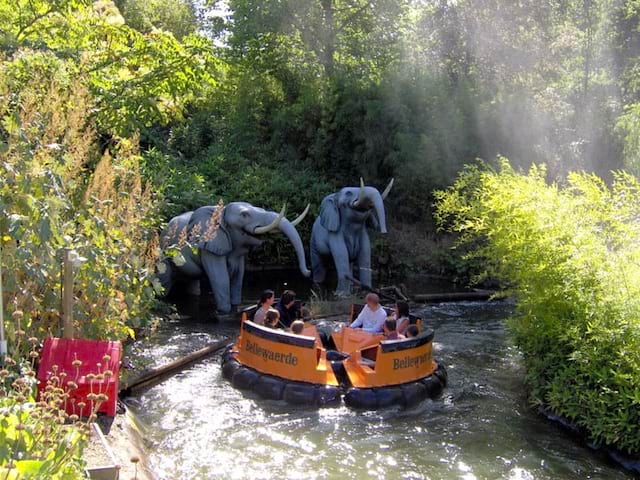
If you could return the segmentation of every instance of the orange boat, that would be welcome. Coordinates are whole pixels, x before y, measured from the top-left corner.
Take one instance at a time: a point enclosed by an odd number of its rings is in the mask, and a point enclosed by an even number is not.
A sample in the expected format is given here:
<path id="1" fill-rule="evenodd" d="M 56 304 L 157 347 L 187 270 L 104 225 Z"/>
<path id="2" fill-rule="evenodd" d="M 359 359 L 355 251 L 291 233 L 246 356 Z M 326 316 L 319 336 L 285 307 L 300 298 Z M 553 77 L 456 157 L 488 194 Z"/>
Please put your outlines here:
<path id="1" fill-rule="evenodd" d="M 409 339 L 385 340 L 383 334 L 374 334 L 345 326 L 337 331 L 318 330 L 317 326 L 307 322 L 301 335 L 259 325 L 249 320 L 246 311 L 242 318 L 240 335 L 236 343 L 223 354 L 222 373 L 237 389 L 250 390 L 267 399 L 284 400 L 289 403 L 319 406 L 340 404 L 343 400 L 350 407 L 366 409 L 382 408 L 393 405 L 410 406 L 424 399 L 437 397 L 446 385 L 447 377 L 445 368 L 432 359 L 433 330 L 422 330 L 418 336 Z M 353 306 L 350 318 L 355 317 L 361 306 Z M 421 320 L 413 316 L 411 321 L 420 326 Z"/>

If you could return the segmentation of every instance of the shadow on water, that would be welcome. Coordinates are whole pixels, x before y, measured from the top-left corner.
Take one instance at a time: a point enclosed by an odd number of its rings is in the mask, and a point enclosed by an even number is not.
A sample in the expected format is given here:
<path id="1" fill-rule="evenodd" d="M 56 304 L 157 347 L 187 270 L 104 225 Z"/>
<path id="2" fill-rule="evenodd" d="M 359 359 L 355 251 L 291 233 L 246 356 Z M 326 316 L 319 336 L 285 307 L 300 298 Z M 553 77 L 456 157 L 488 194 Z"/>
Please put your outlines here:
<path id="1" fill-rule="evenodd" d="M 523 373 L 519 356 L 505 334 L 504 321 L 513 308 L 507 303 L 468 303 L 428 305 L 419 311 L 436 332 L 434 353 L 448 368 L 450 385 L 440 399 L 424 402 L 411 410 L 394 409 L 372 412 L 354 412 L 345 407 L 310 410 L 262 400 L 234 389 L 222 378 L 218 358 L 213 357 L 128 400 L 148 443 L 153 468 L 161 479 L 260 478 L 324 478 L 487 479 L 543 479 L 634 478 L 599 454 L 595 453 L 561 429 L 532 412 L 527 405 L 522 382 Z M 237 334 L 237 324 L 204 322 L 205 316 L 164 322 L 152 344 L 141 349 L 141 353 L 160 363 L 222 336 Z"/>

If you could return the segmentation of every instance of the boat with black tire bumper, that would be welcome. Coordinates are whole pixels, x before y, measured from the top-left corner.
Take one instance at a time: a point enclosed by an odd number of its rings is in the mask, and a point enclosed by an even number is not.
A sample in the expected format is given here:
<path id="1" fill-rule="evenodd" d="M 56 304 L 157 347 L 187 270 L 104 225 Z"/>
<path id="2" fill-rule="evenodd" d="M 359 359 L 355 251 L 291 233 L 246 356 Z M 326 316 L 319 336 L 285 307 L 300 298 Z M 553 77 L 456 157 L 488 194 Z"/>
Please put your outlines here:
<path id="1" fill-rule="evenodd" d="M 238 389 L 252 391 L 263 398 L 316 407 L 338 405 L 343 401 L 350 407 L 360 409 L 377 409 L 396 405 L 409 407 L 425 399 L 439 396 L 447 382 L 446 370 L 432 358 L 433 330 L 428 329 L 409 339 L 385 340 L 383 336 L 344 326 L 338 331 L 325 331 L 307 322 L 301 335 L 259 325 L 248 320 L 244 314 L 238 341 L 226 350 L 222 357 L 222 374 Z"/>

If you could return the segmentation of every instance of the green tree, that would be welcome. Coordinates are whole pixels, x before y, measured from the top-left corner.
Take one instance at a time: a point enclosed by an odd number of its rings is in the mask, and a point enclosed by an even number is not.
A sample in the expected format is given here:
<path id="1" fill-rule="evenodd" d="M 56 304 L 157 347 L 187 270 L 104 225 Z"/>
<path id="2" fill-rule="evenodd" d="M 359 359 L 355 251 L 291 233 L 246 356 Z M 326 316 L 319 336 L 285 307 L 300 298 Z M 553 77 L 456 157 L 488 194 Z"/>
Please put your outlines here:
<path id="1" fill-rule="evenodd" d="M 195 7 L 191 1 L 187 0 L 117 0 L 116 4 L 123 16 L 127 25 L 143 33 L 150 33 L 154 28 L 171 32 L 179 41 L 198 30 L 198 24 Z"/>
<path id="2" fill-rule="evenodd" d="M 220 64 L 213 55 L 208 41 L 198 36 L 185 37 L 181 43 L 170 34 L 160 31 L 143 34 L 127 26 L 112 1 L 93 2 L 78 0 L 38 1 L 20 0 L 16 2 L 0 1 L 0 31 L 3 35 L 1 44 L 5 52 L 12 54 L 23 49 L 32 49 L 46 53 L 65 61 L 71 75 L 86 76 L 96 101 L 95 115 L 101 131 L 124 136 L 154 125 L 163 125 L 181 116 L 187 104 L 196 100 L 198 93 L 205 85 L 214 83 L 213 74 Z M 20 82 L 29 75 L 30 55 L 15 55 L 14 61 L 15 67 L 22 70 Z"/>

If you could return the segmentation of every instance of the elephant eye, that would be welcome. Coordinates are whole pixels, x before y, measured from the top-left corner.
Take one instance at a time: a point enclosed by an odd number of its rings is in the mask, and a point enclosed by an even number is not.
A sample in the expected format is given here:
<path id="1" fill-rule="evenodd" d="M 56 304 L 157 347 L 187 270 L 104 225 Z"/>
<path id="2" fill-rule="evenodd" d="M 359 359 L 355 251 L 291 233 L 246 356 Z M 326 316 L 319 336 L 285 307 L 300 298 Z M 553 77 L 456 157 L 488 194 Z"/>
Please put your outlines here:
<path id="1" fill-rule="evenodd" d="M 242 217 L 247 218 L 249 217 L 249 213 L 245 211 L 244 210 L 241 214 Z"/>
<path id="2" fill-rule="evenodd" d="M 350 191 L 347 191 L 346 194 L 347 196 L 351 196 L 354 194 Z"/>

